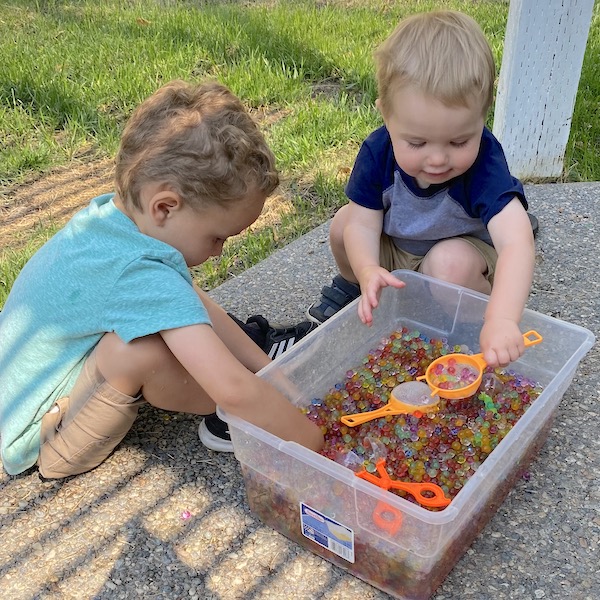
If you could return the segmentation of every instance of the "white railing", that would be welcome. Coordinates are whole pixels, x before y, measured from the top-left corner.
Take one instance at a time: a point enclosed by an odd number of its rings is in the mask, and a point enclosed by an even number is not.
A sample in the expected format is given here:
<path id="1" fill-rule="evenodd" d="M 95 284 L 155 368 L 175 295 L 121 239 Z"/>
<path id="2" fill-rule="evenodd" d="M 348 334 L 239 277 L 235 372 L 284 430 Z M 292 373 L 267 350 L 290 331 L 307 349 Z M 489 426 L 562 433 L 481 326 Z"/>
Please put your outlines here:
<path id="1" fill-rule="evenodd" d="M 512 173 L 521 179 L 544 178 L 557 178 L 562 174 L 564 155 L 569 136 L 574 106 L 592 15 L 594 0 L 511 0 L 509 10 L 494 116 L 493 132 L 501 141 Z"/>

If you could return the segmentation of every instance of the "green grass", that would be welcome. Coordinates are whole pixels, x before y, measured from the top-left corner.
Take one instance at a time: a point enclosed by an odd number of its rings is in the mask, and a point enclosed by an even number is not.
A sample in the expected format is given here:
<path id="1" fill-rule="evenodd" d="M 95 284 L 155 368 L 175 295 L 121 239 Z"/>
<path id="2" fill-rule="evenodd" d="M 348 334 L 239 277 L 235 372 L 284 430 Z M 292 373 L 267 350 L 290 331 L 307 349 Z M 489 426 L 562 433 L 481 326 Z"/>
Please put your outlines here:
<path id="1" fill-rule="evenodd" d="M 0 54 L 2 61 L 0 91 L 0 184 L 4 189 L 80 156 L 110 157 L 115 153 L 121 128 L 135 106 L 165 82 L 176 77 L 191 80 L 215 78 L 229 86 L 251 109 L 264 110 L 277 117 L 263 122 L 263 130 L 276 155 L 288 195 L 294 199 L 294 212 L 283 215 L 279 223 L 229 244 L 221 261 L 212 261 L 194 271 L 200 285 L 208 289 L 266 257 L 269 253 L 329 218 L 344 201 L 343 181 L 338 172 L 350 167 L 361 140 L 381 122 L 374 108 L 376 93 L 371 52 L 401 17 L 412 12 L 444 7 L 454 8 L 472 15 L 484 28 L 500 65 L 508 3 L 499 0 L 473 1 L 355 0 L 323 3 L 297 0 L 260 2 L 94 1 L 0 1 Z M 600 96 L 600 13 L 596 6 L 565 161 L 564 180 L 600 180 L 600 120 L 598 100 Z M 0 306 L 4 301 L 9 284 L 23 263 L 26 250 L 5 254 L 0 263 Z M 38 247 L 48 235 L 44 228 L 32 232 L 28 249 Z"/>

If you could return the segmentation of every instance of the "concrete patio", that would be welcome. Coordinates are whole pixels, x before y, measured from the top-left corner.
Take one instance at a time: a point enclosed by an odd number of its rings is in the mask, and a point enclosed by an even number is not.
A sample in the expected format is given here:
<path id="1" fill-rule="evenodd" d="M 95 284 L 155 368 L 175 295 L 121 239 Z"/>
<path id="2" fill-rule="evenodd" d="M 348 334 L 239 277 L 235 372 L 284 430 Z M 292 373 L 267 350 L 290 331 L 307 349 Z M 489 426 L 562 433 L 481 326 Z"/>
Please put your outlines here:
<path id="1" fill-rule="evenodd" d="M 118 450 L 97 470 L 63 482 L 42 482 L 35 469 L 14 478 L 0 473 L 0 596 L 9 599 L 82 599 L 86 598 L 205 599 L 384 600 L 389 596 L 314 555 L 264 525 L 248 509 L 240 468 L 234 456 L 206 451 L 197 438 L 198 418 L 146 408 Z M 434 600 L 493 599 L 548 599 L 597 600 L 600 596 L 600 424 L 600 356 L 596 344 L 580 364 L 572 384 L 564 396 L 549 438 L 530 468 L 529 477 L 519 481 L 502 506 L 434 595 Z M 538 216 L 537 265 L 528 308 L 582 326 L 600 336 L 600 278 L 598 271 L 600 216 L 600 183 L 526 185 L 531 211 Z M 274 321 L 299 321 L 305 309 L 336 271 L 329 249 L 326 223 L 212 292 L 212 296 L 241 319 L 259 312 Z"/>

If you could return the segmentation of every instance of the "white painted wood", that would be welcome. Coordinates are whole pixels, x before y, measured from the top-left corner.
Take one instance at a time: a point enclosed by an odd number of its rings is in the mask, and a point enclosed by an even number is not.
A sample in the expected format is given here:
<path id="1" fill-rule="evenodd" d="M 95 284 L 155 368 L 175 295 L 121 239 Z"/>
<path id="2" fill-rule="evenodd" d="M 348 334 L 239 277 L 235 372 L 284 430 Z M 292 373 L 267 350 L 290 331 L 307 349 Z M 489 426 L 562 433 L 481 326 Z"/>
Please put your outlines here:
<path id="1" fill-rule="evenodd" d="M 564 155 L 570 131 L 573 111 L 593 9 L 594 0 L 511 0 L 509 10 L 494 116 L 493 131 L 502 143 L 513 176 L 526 179 L 558 177 L 562 174 Z"/>

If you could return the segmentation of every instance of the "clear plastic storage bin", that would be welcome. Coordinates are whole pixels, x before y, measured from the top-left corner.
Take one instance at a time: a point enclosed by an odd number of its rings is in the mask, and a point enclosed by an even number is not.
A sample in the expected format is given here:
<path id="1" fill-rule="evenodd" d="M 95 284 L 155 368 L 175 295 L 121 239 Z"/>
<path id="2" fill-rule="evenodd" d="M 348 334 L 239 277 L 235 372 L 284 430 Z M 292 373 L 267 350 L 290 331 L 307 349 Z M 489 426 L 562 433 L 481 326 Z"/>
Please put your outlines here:
<path id="1" fill-rule="evenodd" d="M 521 325 L 522 331 L 535 330 L 543 336 L 543 343 L 527 349 L 522 358 L 510 366 L 514 371 L 538 381 L 544 390 L 445 509 L 434 513 L 357 477 L 351 470 L 297 444 L 284 441 L 234 416 L 224 415 L 229 423 L 236 457 L 240 461 L 250 508 L 264 523 L 363 580 L 399 599 L 428 599 L 496 511 L 516 481 L 544 443 L 560 401 L 571 382 L 579 362 L 595 342 L 591 331 L 526 309 Z M 305 408 L 314 397 L 321 397 L 386 336 L 403 325 L 434 338 L 447 338 L 450 344 L 467 344 L 474 352 L 479 348 L 478 337 L 488 297 L 408 270 L 395 272 L 407 285 L 402 290 L 384 289 L 370 329 L 360 322 L 355 301 L 258 374 L 278 387 L 282 373 L 300 390 L 290 401 Z M 401 516 L 401 527 L 393 534 L 374 526 L 371 516 L 381 502 Z"/>

